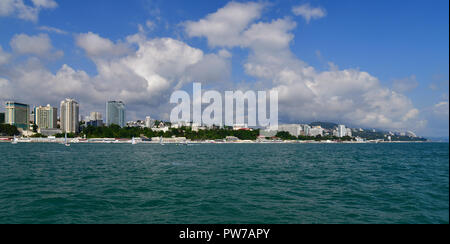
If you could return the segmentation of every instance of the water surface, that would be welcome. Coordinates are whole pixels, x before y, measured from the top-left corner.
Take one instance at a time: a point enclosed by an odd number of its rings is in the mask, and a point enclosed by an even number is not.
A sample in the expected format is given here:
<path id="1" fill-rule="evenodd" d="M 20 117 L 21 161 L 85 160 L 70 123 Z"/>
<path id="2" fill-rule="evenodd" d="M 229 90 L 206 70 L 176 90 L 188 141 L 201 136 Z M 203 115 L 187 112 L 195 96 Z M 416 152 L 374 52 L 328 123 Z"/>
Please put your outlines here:
<path id="1" fill-rule="evenodd" d="M 359 144 L 213 144 L 187 146 L 169 145 L 89 144 L 73 144 L 70 148 L 57 144 L 18 144 L 0 143 L 0 223 L 265 223 L 449 223 L 449 143 Z"/>

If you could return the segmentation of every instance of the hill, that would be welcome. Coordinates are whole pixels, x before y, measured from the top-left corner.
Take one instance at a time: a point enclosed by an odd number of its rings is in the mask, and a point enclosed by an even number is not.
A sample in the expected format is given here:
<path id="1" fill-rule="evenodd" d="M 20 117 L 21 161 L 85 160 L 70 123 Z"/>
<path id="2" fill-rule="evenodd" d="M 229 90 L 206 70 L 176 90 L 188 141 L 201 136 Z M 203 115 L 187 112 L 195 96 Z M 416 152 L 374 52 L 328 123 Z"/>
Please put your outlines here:
<path id="1" fill-rule="evenodd" d="M 338 125 L 334 123 L 328 122 L 314 122 L 309 124 L 311 126 L 320 126 L 325 129 L 333 129 L 337 127 Z"/>

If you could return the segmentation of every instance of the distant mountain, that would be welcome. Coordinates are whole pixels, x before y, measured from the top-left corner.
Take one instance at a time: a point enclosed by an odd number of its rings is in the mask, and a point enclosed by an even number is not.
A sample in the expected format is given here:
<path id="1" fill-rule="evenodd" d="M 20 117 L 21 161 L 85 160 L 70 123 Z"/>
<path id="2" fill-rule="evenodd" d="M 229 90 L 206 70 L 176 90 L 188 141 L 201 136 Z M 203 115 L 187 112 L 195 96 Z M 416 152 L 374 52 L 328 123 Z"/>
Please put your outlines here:
<path id="1" fill-rule="evenodd" d="M 320 126 L 325 129 L 333 129 L 338 126 L 337 124 L 329 122 L 315 122 L 308 124 L 311 126 Z"/>

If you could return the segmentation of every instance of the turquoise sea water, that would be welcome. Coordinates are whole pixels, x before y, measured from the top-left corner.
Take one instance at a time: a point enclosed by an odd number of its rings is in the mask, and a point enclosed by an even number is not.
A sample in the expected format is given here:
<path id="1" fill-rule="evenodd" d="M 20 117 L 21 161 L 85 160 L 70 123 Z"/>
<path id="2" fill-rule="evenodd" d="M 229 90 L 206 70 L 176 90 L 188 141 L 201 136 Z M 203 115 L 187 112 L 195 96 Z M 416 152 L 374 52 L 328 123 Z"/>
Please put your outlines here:
<path id="1" fill-rule="evenodd" d="M 18 144 L 0 143 L 0 223 L 242 223 L 449 223 L 449 143 L 399 144 L 233 144 L 180 146 L 176 145 L 162 145 L 74 144 L 69 147 L 57 144 Z"/>

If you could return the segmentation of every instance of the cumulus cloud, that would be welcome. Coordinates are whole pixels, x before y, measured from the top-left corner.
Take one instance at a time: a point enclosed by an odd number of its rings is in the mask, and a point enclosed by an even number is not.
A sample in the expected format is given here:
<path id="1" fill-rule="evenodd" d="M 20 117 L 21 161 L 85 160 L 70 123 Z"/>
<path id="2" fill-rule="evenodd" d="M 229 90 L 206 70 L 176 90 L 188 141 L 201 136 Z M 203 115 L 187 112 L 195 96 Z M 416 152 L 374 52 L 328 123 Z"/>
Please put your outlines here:
<path id="1" fill-rule="evenodd" d="M 230 2 L 224 7 L 220 9 L 216 12 L 207 16 L 206 18 L 199 21 L 187 21 L 185 24 L 186 33 L 191 37 L 207 37 L 210 46 L 225 46 L 230 47 L 242 44 L 241 43 L 241 35 L 251 22 L 259 18 L 264 5 L 260 3 L 255 3 L 251 2 L 247 3 Z"/>
<path id="2" fill-rule="evenodd" d="M 311 7 L 309 3 L 294 7 L 293 7 L 292 11 L 295 15 L 300 16 L 302 16 L 306 21 L 308 23 L 313 19 L 319 19 L 325 17 L 327 13 L 326 14 L 326 10 L 320 7 Z"/>
<path id="3" fill-rule="evenodd" d="M 25 55 L 34 55 L 42 57 L 46 57 L 57 58 L 63 56 L 63 52 L 59 50 L 54 52 L 53 51 L 53 47 L 50 39 L 47 34 L 42 34 L 31 36 L 24 34 L 17 34 L 10 40 L 10 45 L 14 52 L 18 54 Z"/>
<path id="4" fill-rule="evenodd" d="M 259 86 L 267 90 L 276 89 L 279 93 L 279 104 L 280 115 L 285 121 L 300 122 L 306 122 L 314 120 L 326 120 L 362 126 L 384 128 L 417 128 L 420 112 L 406 96 L 382 86 L 378 79 L 368 73 L 354 69 L 339 70 L 337 66 L 331 65 L 330 70 L 321 72 L 310 66 L 295 56 L 290 49 L 290 44 L 294 38 L 291 31 L 296 27 L 296 23 L 288 17 L 266 21 L 259 20 L 264 5 L 257 3 L 248 3 L 244 4 L 229 4 L 217 11 L 196 22 L 188 22 L 185 29 L 189 36 L 201 36 L 207 38 L 211 47 L 244 47 L 250 50 L 248 58 L 244 64 L 244 68 L 247 74 L 257 79 Z M 325 10 L 318 8 L 312 8 L 308 4 L 294 8 L 294 13 L 303 16 L 308 22 L 312 19 L 326 16 Z M 242 16 L 252 16 L 235 23 L 227 24 L 226 18 L 221 16 L 232 16 L 237 12 Z"/>
<path id="5" fill-rule="evenodd" d="M 2 92 L 8 90 L 13 96 L 8 98 L 30 103 L 43 104 L 56 104 L 66 97 L 72 97 L 80 101 L 82 113 L 104 109 L 104 103 L 108 100 L 123 100 L 126 104 L 131 116 L 139 116 L 128 119 L 137 119 L 149 114 L 161 118 L 170 111 L 169 96 L 175 90 L 193 81 L 224 81 L 229 77 L 230 65 L 229 59 L 214 53 L 206 53 L 183 42 L 170 38 L 158 38 L 150 39 L 139 33 L 128 37 L 122 42 L 113 41 L 93 33 L 84 33 L 75 36 L 76 42 L 86 53 L 88 57 L 96 64 L 97 74 L 92 76 L 81 70 L 77 70 L 66 64 L 62 65 L 60 69 L 54 73 L 50 72 L 38 58 L 32 56 L 24 63 L 16 64 L 10 69 L 0 70 L 0 77 L 5 77 L 2 81 Z M 117 52 L 114 58 L 106 54 L 126 45 L 126 51 Z M 37 89 L 28 89 L 35 86 Z"/>
<path id="6" fill-rule="evenodd" d="M 184 42 L 170 38 L 149 38 L 142 32 L 127 37 L 120 41 L 111 40 L 91 32 L 75 35 L 75 42 L 96 65 L 97 75 L 91 76 L 81 70 L 77 70 L 68 65 L 64 65 L 55 73 L 50 72 L 37 58 L 31 56 L 26 63 L 15 65 L 14 69 L 0 70 L 2 88 L 17 96 L 25 102 L 35 101 L 44 104 L 56 104 L 65 97 L 73 97 L 79 100 L 85 113 L 92 109 L 104 108 L 105 101 L 112 99 L 125 101 L 130 115 L 141 117 L 147 114 L 164 119 L 169 110 L 168 98 L 175 89 L 181 88 L 194 81 L 215 82 L 210 87 L 215 87 L 230 84 L 232 48 L 239 47 L 248 50 L 248 56 L 243 62 L 244 71 L 256 81 L 248 87 L 269 90 L 279 90 L 280 116 L 284 122 L 309 122 L 313 120 L 326 120 L 366 127 L 390 128 L 395 129 L 404 128 L 413 129 L 426 123 L 421 118 L 421 111 L 414 107 L 410 99 L 397 90 L 383 86 L 377 78 L 367 72 L 356 69 L 340 69 L 335 65 L 330 65 L 330 70 L 320 71 L 309 65 L 292 53 L 290 45 L 294 38 L 292 31 L 296 28 L 296 22 L 288 17 L 269 20 L 261 20 L 265 3 L 242 3 L 232 2 L 217 11 L 197 21 L 189 21 L 184 23 L 185 32 L 191 37 L 205 37 L 215 52 L 207 53 Z M 39 55 L 34 47 L 17 45 L 13 50 L 17 52 Z M 51 42 L 43 41 L 40 45 L 45 46 Z M 39 87 L 39 89 L 29 89 L 29 87 Z M 52 50 L 50 45 L 45 50 Z"/>
<path id="7" fill-rule="evenodd" d="M 2 47 L 0 44 L 0 66 L 7 63 L 9 60 L 11 55 L 8 53 L 4 52 Z"/>
<path id="8" fill-rule="evenodd" d="M 224 58 L 231 58 L 232 56 L 232 55 L 229 51 L 225 49 L 221 49 L 218 54 L 220 56 Z"/>
<path id="9" fill-rule="evenodd" d="M 121 56 L 126 54 L 130 52 L 130 48 L 127 44 L 122 42 L 114 43 L 110 40 L 105 38 L 100 37 L 99 35 L 91 32 L 87 32 L 89 33 L 84 33 L 76 35 L 75 39 L 76 41 L 76 45 L 82 48 L 86 52 L 88 56 L 93 57 L 110 57 Z"/>
<path id="10" fill-rule="evenodd" d="M 430 136 L 439 137 L 448 137 L 449 119 L 449 103 L 448 99 L 443 98 L 446 99 L 441 101 L 435 104 L 425 108 L 423 108 L 424 114 L 428 119 L 429 117 L 428 130 L 420 131 L 418 132 L 426 133 Z M 429 129 L 432 128 L 432 130 Z"/>
<path id="11" fill-rule="evenodd" d="M 57 3 L 53 0 L 32 0 L 32 5 L 28 5 L 22 0 L 0 0 L 0 17 L 13 16 L 22 19 L 35 22 L 39 19 L 38 18 L 39 12 L 43 9 L 52 9 L 58 7 Z"/>

